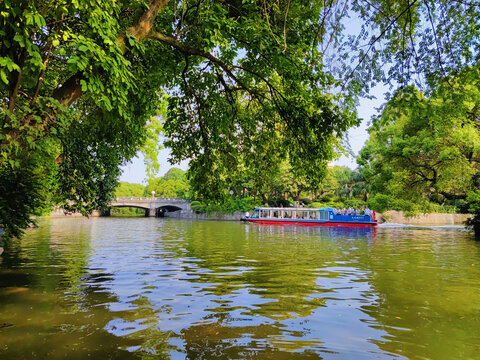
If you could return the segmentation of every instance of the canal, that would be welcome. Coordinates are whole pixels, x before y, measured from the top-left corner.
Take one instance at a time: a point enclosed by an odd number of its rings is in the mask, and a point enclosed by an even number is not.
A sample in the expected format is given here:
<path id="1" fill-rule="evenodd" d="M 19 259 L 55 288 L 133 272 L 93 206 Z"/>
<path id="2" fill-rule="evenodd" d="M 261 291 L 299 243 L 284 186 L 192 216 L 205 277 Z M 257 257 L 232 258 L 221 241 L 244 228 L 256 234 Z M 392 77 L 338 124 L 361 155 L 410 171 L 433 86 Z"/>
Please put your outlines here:
<path id="1" fill-rule="evenodd" d="M 421 229 L 381 226 L 377 229 L 276 226 L 237 223 L 146 218 L 112 218 L 70 219 L 43 219 L 39 228 L 29 231 L 21 241 L 14 241 L 0 258 L 0 359 L 345 359 L 475 359 L 480 355 L 480 242 L 475 242 L 471 233 L 457 228 L 439 228 Z"/>

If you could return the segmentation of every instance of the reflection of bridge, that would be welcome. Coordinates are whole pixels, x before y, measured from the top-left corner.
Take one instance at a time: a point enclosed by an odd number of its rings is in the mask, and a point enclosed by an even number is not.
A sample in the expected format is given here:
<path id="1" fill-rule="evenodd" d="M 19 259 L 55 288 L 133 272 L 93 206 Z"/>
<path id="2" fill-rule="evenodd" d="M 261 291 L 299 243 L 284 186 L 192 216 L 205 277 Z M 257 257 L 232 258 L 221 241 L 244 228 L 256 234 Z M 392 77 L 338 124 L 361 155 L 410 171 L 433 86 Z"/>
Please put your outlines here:
<path id="1" fill-rule="evenodd" d="M 163 216 L 166 212 L 170 212 L 182 210 L 190 210 L 190 203 L 182 199 L 176 198 L 166 198 L 144 197 L 117 197 L 108 205 L 111 207 L 129 207 L 140 208 L 145 210 L 145 216 Z"/>

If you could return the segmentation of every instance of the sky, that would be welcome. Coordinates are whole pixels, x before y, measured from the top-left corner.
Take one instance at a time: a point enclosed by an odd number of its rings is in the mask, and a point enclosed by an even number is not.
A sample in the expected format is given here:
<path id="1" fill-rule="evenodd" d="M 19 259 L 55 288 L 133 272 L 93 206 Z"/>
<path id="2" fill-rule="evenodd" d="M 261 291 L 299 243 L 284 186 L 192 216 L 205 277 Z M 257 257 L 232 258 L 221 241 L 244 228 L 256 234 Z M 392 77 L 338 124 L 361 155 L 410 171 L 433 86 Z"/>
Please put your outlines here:
<path id="1" fill-rule="evenodd" d="M 370 93 L 377 98 L 371 99 L 361 98 L 359 104 L 358 109 L 358 115 L 362 120 L 360 126 L 352 128 L 348 131 L 348 140 L 353 152 L 357 155 L 365 143 L 368 138 L 368 134 L 367 130 L 371 117 L 378 114 L 378 108 L 385 102 L 383 94 L 387 91 L 386 87 L 380 85 L 373 88 Z M 147 178 L 146 167 L 141 154 L 140 154 L 122 168 L 122 174 L 119 181 L 142 184 L 146 185 L 146 176 Z M 173 165 L 168 163 L 169 149 L 162 149 L 159 155 L 160 169 L 156 176 L 157 177 L 163 176 L 170 168 L 175 167 L 180 168 L 184 170 L 188 170 L 188 162 L 185 161 L 179 164 Z M 347 157 L 344 155 L 333 163 L 336 165 L 349 167 L 352 169 L 356 169 L 356 161 L 351 155 Z"/>

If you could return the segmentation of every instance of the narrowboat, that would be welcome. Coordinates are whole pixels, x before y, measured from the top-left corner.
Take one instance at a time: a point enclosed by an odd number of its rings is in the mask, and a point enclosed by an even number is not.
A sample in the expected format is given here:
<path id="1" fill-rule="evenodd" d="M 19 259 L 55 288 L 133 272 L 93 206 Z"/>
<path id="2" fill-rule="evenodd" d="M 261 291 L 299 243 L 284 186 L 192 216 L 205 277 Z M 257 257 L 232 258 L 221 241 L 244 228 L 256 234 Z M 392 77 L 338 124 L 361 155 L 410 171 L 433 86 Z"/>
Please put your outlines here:
<path id="1" fill-rule="evenodd" d="M 318 209 L 308 208 L 277 208 L 259 207 L 254 210 L 251 215 L 246 217 L 246 221 L 264 224 L 289 224 L 312 225 L 335 226 L 358 226 L 363 227 L 376 226 L 377 222 L 373 215 L 348 215 L 338 214 L 336 210 L 332 208 L 322 208 Z"/>

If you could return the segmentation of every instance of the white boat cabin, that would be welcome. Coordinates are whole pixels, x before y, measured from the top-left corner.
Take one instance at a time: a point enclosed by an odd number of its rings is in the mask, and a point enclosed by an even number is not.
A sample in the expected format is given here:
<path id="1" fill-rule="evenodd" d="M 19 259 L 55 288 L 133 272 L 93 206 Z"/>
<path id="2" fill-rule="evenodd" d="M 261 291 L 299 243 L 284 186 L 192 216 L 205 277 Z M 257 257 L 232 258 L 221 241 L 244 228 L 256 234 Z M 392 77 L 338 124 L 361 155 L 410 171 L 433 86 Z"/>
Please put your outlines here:
<path id="1" fill-rule="evenodd" d="M 334 213 L 328 209 L 295 208 L 256 208 L 251 215 L 250 218 L 255 219 L 291 219 L 314 220 L 322 220 L 327 221 L 333 218 Z"/>

